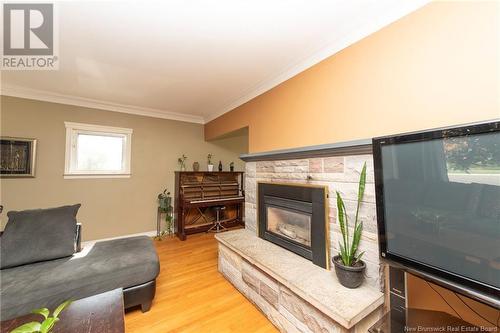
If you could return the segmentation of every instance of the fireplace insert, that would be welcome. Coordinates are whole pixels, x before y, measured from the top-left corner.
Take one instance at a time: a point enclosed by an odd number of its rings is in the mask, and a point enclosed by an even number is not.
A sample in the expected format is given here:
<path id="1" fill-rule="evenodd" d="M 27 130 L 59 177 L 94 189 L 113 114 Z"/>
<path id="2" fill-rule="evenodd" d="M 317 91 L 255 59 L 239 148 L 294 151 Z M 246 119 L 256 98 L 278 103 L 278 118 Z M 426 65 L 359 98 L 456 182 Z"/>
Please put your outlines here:
<path id="1" fill-rule="evenodd" d="M 314 186 L 290 184 L 258 183 L 258 231 L 259 237 L 278 245 L 312 261 L 316 265 L 325 268 L 329 267 L 327 236 L 328 238 L 327 221 L 327 188 L 323 186 Z"/>

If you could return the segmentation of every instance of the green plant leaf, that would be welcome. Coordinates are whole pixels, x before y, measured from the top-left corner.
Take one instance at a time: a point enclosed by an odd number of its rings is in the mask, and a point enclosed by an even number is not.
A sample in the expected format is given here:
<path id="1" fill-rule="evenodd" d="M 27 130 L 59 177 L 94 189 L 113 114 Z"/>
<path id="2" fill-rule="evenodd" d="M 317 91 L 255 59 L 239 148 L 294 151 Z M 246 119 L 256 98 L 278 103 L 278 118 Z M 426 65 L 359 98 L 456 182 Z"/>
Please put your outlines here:
<path id="1" fill-rule="evenodd" d="M 41 309 L 36 309 L 32 311 L 30 311 L 34 314 L 38 314 L 42 315 L 45 319 L 49 316 L 50 312 L 47 308 L 39 308 Z"/>
<path id="2" fill-rule="evenodd" d="M 356 261 L 355 254 L 357 253 L 358 247 L 361 237 L 363 226 L 362 222 L 359 222 L 359 212 L 364 195 L 365 188 L 366 184 L 366 167 L 367 169 L 366 162 L 363 165 L 358 186 L 358 194 L 356 211 L 352 243 L 350 248 L 351 262 L 354 265 Z"/>
<path id="3" fill-rule="evenodd" d="M 357 225 L 355 230 L 354 230 L 352 246 L 351 247 L 351 254 L 354 256 L 357 252 L 360 241 L 363 228 L 363 224 L 362 222 Z"/>
<path id="4" fill-rule="evenodd" d="M 365 251 L 361 252 L 356 258 L 356 261 L 354 262 L 359 262 L 360 261 L 362 256 L 364 255 Z"/>
<path id="5" fill-rule="evenodd" d="M 10 333 L 30 333 L 39 332 L 40 330 L 41 324 L 38 322 L 29 322 L 18 327 L 11 331 Z"/>
<path id="6" fill-rule="evenodd" d="M 346 242 L 345 245 L 346 251 L 349 257 L 350 256 L 351 256 L 349 243 L 350 243 L 349 226 L 347 210 L 346 211 L 345 205 L 343 200 L 341 200 L 342 207 L 345 221 Z"/>
<path id="7" fill-rule="evenodd" d="M 344 204 L 339 192 L 338 191 L 336 192 L 337 200 L 338 220 L 343 239 L 344 248 L 346 248 L 347 243 L 346 236 L 346 229 L 344 217 L 345 215 L 344 208 Z"/>
<path id="8" fill-rule="evenodd" d="M 360 176 L 358 191 L 358 201 L 362 201 L 364 194 L 366 182 L 366 173 L 367 165 L 365 161 Z"/>
<path id="9" fill-rule="evenodd" d="M 58 306 L 53 312 L 53 317 L 56 318 L 57 318 L 61 311 L 62 311 L 68 306 L 72 303 L 72 300 L 67 300 Z"/>
<path id="10" fill-rule="evenodd" d="M 56 322 L 60 320 L 59 319 L 55 317 L 48 317 L 47 319 L 42 322 L 40 329 L 40 333 L 49 333 L 52 329 Z"/>
<path id="11" fill-rule="evenodd" d="M 339 241 L 340 253 L 341 259 L 343 264 L 346 266 L 350 266 L 349 259 L 349 258 L 345 250 L 345 248 Z"/>
<path id="12" fill-rule="evenodd" d="M 358 196 L 356 212 L 355 219 L 355 229 L 359 221 L 358 220 L 359 212 L 362 200 L 363 200 L 366 183 L 366 162 L 365 162 L 362 169 L 358 186 Z"/>

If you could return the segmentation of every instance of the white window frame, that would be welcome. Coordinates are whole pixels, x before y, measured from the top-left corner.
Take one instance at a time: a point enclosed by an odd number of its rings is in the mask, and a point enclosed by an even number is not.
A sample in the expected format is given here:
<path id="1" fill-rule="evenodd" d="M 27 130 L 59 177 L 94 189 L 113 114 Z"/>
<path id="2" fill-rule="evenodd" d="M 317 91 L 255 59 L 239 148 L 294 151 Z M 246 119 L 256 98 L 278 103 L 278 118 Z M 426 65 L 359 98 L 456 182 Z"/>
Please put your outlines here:
<path id="1" fill-rule="evenodd" d="M 69 122 L 64 122 L 66 129 L 66 141 L 64 179 L 87 178 L 129 178 L 131 175 L 131 144 L 133 129 L 107 126 Z M 119 137 L 124 138 L 124 145 L 122 153 L 122 169 L 118 171 L 100 170 L 76 170 L 77 156 L 77 148 L 76 141 L 79 134 L 99 135 Z"/>

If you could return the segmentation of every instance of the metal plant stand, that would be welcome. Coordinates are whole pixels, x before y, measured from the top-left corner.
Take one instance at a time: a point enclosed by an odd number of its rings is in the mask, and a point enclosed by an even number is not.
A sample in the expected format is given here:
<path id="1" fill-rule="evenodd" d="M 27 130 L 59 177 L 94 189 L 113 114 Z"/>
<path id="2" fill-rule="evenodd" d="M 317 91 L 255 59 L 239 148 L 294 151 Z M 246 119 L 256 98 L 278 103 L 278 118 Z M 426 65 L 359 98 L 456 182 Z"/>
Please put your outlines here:
<path id="1" fill-rule="evenodd" d="M 170 206 L 166 208 L 158 207 L 157 210 L 157 222 L 156 239 L 157 239 L 161 240 L 163 236 L 168 235 L 174 235 L 174 231 L 173 206 Z M 165 230 L 161 231 L 162 216 L 166 216 L 164 220 L 167 224 L 169 220 L 171 222 L 167 225 Z"/>

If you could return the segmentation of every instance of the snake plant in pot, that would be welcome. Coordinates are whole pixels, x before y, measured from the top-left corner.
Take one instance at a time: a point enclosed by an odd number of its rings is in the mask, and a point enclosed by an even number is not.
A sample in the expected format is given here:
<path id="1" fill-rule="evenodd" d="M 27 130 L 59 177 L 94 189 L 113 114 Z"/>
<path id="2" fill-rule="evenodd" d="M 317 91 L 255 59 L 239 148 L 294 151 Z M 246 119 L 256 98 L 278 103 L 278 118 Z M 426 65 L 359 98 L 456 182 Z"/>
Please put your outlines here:
<path id="1" fill-rule="evenodd" d="M 343 286 L 350 288 L 357 288 L 362 284 L 364 277 L 364 272 L 366 267 L 365 263 L 361 260 L 364 252 L 359 253 L 358 248 L 360 241 L 363 228 L 363 222 L 359 220 L 359 212 L 364 194 L 366 179 L 366 161 L 361 171 L 358 188 L 357 205 L 354 222 L 353 233 L 352 238 L 350 234 L 348 216 L 342 197 L 338 191 L 336 193 L 338 220 L 342 236 L 342 238 L 339 242 L 339 254 L 333 258 L 336 274 L 339 281 Z"/>

